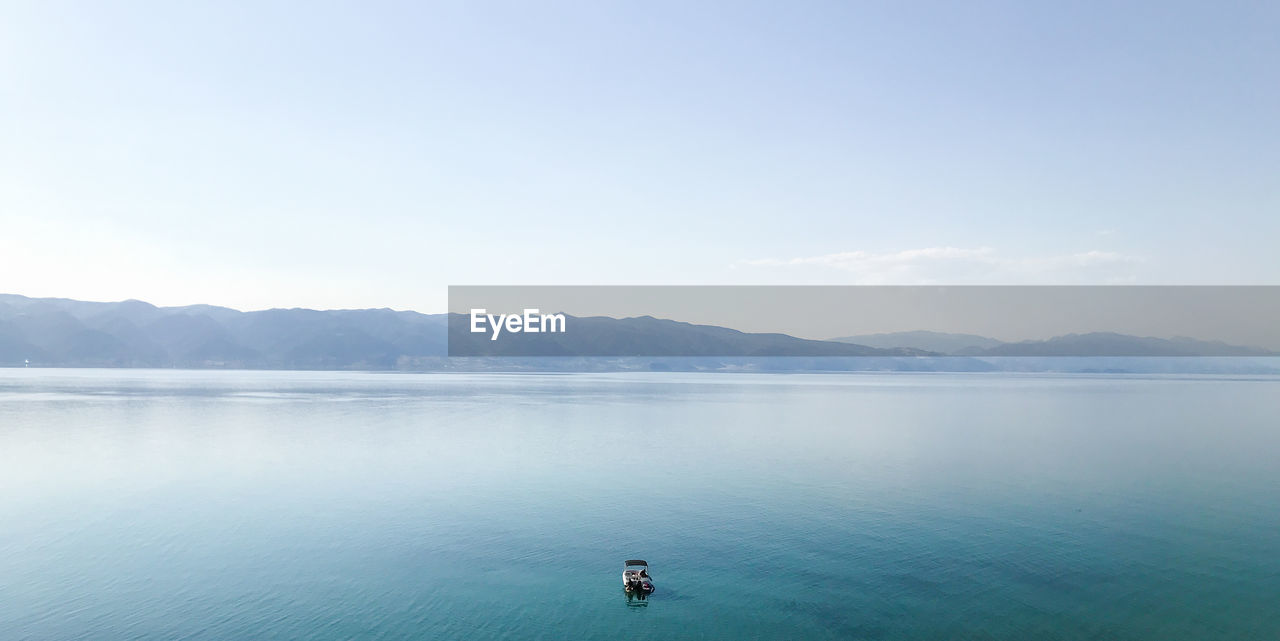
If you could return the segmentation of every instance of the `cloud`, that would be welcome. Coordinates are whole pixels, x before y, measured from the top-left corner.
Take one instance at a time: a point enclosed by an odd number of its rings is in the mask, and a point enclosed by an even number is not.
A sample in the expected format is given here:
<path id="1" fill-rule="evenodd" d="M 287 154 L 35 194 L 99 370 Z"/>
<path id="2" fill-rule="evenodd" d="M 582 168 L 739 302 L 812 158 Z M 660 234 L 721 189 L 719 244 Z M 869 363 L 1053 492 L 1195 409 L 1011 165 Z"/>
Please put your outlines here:
<path id="1" fill-rule="evenodd" d="M 930 247 L 885 253 L 854 251 L 793 258 L 764 258 L 739 261 L 735 266 L 800 269 L 809 268 L 846 272 L 855 284 L 1041 284 L 1091 282 L 1096 284 L 1133 281 L 1132 268 L 1143 261 L 1138 257 L 1112 252 L 1095 250 L 1065 255 L 1006 257 L 989 247 L 968 248 L 946 247 Z"/>

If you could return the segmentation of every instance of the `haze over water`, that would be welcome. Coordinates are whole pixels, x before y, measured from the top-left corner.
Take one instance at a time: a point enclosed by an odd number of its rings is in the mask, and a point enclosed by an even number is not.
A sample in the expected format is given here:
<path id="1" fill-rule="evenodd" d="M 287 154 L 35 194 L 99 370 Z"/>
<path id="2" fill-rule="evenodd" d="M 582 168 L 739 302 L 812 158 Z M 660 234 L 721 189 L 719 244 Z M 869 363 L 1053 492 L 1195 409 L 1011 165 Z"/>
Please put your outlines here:
<path id="1" fill-rule="evenodd" d="M 0 370 L 0 639 L 689 639 L 1260 639 L 1280 637 L 1280 429 L 1280 377 L 968 374 L 588 374 L 522 375 L 94 370 Z M 627 558 L 648 559 L 659 591 L 643 603 L 625 599 L 618 577 Z"/>

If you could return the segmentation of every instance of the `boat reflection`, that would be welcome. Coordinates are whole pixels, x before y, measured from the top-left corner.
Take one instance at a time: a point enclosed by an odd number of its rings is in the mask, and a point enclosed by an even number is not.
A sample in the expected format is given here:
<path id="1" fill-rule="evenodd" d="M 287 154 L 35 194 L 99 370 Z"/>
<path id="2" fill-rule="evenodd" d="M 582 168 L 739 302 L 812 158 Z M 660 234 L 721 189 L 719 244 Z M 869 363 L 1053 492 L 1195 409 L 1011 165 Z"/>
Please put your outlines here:
<path id="1" fill-rule="evenodd" d="M 626 597 L 627 607 L 636 608 L 648 607 L 647 594 L 643 592 L 625 592 Z"/>

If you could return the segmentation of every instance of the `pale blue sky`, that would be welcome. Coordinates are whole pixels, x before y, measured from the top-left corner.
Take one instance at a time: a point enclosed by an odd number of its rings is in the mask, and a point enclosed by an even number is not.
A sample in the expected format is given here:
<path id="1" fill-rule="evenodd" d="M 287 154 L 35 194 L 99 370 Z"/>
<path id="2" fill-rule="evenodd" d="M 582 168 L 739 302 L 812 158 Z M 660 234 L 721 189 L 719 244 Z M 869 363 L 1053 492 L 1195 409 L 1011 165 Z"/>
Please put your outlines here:
<path id="1" fill-rule="evenodd" d="M 139 298 L 160 304 L 211 303 L 251 309 L 273 306 L 382 307 L 442 311 L 448 284 L 1107 283 L 1280 284 L 1280 5 L 1273 3 L 558 3 L 4 3 L 0 21 L 0 292 L 106 300 Z"/>

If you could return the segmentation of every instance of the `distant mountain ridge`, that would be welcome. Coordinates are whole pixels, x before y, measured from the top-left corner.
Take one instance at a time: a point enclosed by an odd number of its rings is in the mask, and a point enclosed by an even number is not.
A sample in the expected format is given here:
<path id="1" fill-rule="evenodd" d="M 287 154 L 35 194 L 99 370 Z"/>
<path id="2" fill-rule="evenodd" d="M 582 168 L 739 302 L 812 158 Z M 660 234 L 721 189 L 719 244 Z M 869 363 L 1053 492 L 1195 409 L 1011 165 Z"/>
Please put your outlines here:
<path id="1" fill-rule="evenodd" d="M 94 302 L 0 294 L 0 366 L 119 367 L 396 370 L 401 369 L 552 369 L 561 371 L 676 367 L 697 369 L 746 370 L 841 369 L 963 371 L 1022 368 L 1027 365 L 994 364 L 1002 357 L 1276 356 L 1268 350 L 1184 338 L 1162 339 L 1107 333 L 1071 334 L 1040 341 L 1005 343 L 981 336 L 923 332 L 871 335 L 861 344 L 862 337 L 847 337 L 834 341 L 809 340 L 778 333 L 754 333 L 645 316 L 628 318 L 570 317 L 571 333 L 503 335 L 501 350 L 483 334 L 455 334 L 455 351 L 487 358 L 447 358 L 449 332 L 468 320 L 466 316 L 380 309 L 340 310 L 278 309 L 246 312 L 209 305 L 158 307 L 142 301 Z M 1123 369 L 1126 364 L 1108 363 L 1104 369 Z M 542 356 L 561 357 L 556 359 L 518 359 Z M 601 357 L 616 357 L 610 366 Z"/>
<path id="2" fill-rule="evenodd" d="M 571 333 L 505 334 L 500 341 L 489 340 L 488 334 L 471 332 L 467 315 L 449 314 L 450 355 L 477 356 L 542 356 L 627 357 L 631 356 L 730 357 L 901 357 L 939 356 L 934 352 L 908 347 L 880 348 L 841 342 L 803 339 L 780 333 L 749 333 L 729 328 L 643 316 L 623 318 L 566 316 Z"/>
<path id="3" fill-rule="evenodd" d="M 247 312 L 207 305 L 158 307 L 142 301 L 96 302 L 0 294 L 0 366 L 131 367 L 311 369 L 358 369 L 375 370 L 448 368 L 448 322 L 466 323 L 466 316 L 377 309 L 345 310 L 277 309 Z M 725 328 L 646 317 L 626 318 L 570 317 L 573 331 L 567 334 L 509 334 L 499 343 L 465 330 L 455 338 L 475 356 L 594 356 L 773 357 L 895 357 L 932 355 L 916 348 L 880 349 L 858 345 L 802 339 L 782 334 L 751 334 Z"/>
<path id="4" fill-rule="evenodd" d="M 911 331 L 841 337 L 830 340 L 845 342 L 853 342 L 880 347 L 911 347 L 954 356 L 990 357 L 1198 357 L 1275 356 L 1280 354 L 1262 348 L 1234 345 L 1219 341 L 1207 341 L 1183 337 L 1167 339 L 1135 336 L 1109 332 L 1073 333 L 1042 340 L 1007 342 L 977 335 L 922 331 Z"/>
<path id="5" fill-rule="evenodd" d="M 968 353 L 963 355 L 1000 356 L 1128 356 L 1138 357 L 1157 356 L 1163 357 L 1175 356 L 1273 356 L 1277 353 L 1265 349 L 1228 344 L 1220 341 L 1206 341 L 1182 337 L 1167 339 L 1134 336 L 1108 332 L 1061 335 L 1045 340 L 1008 343 L 983 350 L 977 354 Z"/>
<path id="6" fill-rule="evenodd" d="M 136 300 L 108 303 L 0 294 L 0 365 L 42 365 L 53 366 L 324 369 L 394 369 L 405 359 L 442 356 L 446 350 L 445 316 L 386 309 L 344 310 L 275 309 L 247 312 L 207 305 L 160 307 Z"/>
<path id="7" fill-rule="evenodd" d="M 978 335 L 917 330 L 913 331 L 870 334 L 832 338 L 833 341 L 860 344 L 880 348 L 891 348 L 910 347 L 943 354 L 954 355 L 969 349 L 984 349 L 1004 345 L 1002 341 Z"/>

